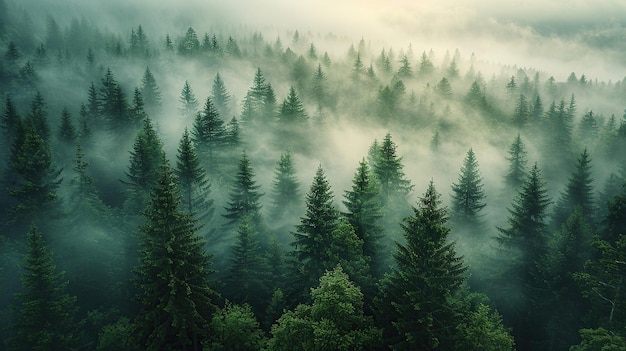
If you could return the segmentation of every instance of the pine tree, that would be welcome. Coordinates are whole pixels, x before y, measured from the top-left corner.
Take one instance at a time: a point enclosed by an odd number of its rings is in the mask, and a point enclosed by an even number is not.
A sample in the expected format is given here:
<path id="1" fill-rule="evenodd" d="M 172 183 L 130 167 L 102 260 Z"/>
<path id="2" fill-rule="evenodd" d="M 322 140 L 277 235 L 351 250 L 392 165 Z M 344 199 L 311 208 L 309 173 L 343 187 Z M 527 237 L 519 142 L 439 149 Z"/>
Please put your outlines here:
<path id="1" fill-rule="evenodd" d="M 125 95 L 121 87 L 115 79 L 110 68 L 109 67 L 102 80 L 102 86 L 100 89 L 100 110 L 101 114 L 108 124 L 108 126 L 111 131 L 118 132 L 124 130 L 128 125 L 128 103 Z"/>
<path id="2" fill-rule="evenodd" d="M 130 126 L 135 128 L 139 127 L 144 119 L 149 116 L 145 110 L 145 105 L 143 97 L 139 88 L 135 88 L 133 96 L 132 104 L 128 110 Z"/>
<path id="3" fill-rule="evenodd" d="M 579 124 L 578 129 L 578 135 L 580 139 L 581 139 L 583 143 L 588 144 L 595 142 L 598 135 L 598 128 L 596 118 L 593 113 L 593 111 L 588 111 L 590 112 L 585 113 Z"/>
<path id="4" fill-rule="evenodd" d="M 103 125 L 103 120 L 101 112 L 101 101 L 95 83 L 91 82 L 88 92 L 88 98 L 87 102 L 85 106 L 86 110 L 86 118 L 89 124 L 93 126 L 94 129 L 100 129 Z"/>
<path id="5" fill-rule="evenodd" d="M 75 319 L 77 298 L 66 293 L 68 282 L 64 280 L 64 273 L 56 271 L 52 255 L 48 251 L 41 232 L 33 225 L 26 237 L 27 252 L 25 257 L 24 272 L 21 277 L 24 291 L 15 295 L 20 303 L 13 342 L 16 350 L 69 350 L 78 346 L 78 331 L 79 327 Z"/>
<path id="6" fill-rule="evenodd" d="M 259 192 L 260 185 L 257 185 L 254 179 L 255 174 L 250 164 L 250 160 L 245 152 L 240 156 L 237 173 L 233 181 L 229 195 L 228 206 L 225 208 L 226 212 L 223 216 L 228 220 L 225 226 L 230 227 L 237 225 L 244 217 L 249 216 L 251 223 L 256 230 L 260 230 L 260 212 L 261 208 L 260 199 L 263 194 Z"/>
<path id="7" fill-rule="evenodd" d="M 532 349 L 533 340 L 541 341 L 542 319 L 540 315 L 542 307 L 546 300 L 542 294 L 545 290 L 545 268 L 544 264 L 548 248 L 548 238 L 547 211 L 550 201 L 538 167 L 536 163 L 530 171 L 526 181 L 520 189 L 516 198 L 509 209 L 508 224 L 507 228 L 497 227 L 499 234 L 497 240 L 501 243 L 503 262 L 498 268 L 498 287 L 507 297 L 505 301 L 499 301 L 499 307 L 509 324 L 513 326 L 513 332 L 520 349 Z M 515 305 L 509 302 L 516 301 Z"/>
<path id="8" fill-rule="evenodd" d="M 130 185 L 127 207 L 133 212 L 137 214 L 142 211 L 148 199 L 151 190 L 157 183 L 159 173 L 158 172 L 164 153 L 161 141 L 149 118 L 143 120 L 143 128 L 138 132 L 133 144 L 133 148 L 130 154 L 130 163 L 126 175 L 127 179 L 126 184 Z"/>
<path id="9" fill-rule="evenodd" d="M 196 98 L 190 86 L 188 81 L 186 81 L 180 95 L 179 100 L 181 104 L 181 108 L 179 108 L 179 112 L 180 112 L 183 118 L 189 118 L 196 115 L 199 106 Z"/>
<path id="10" fill-rule="evenodd" d="M 444 99 L 452 99 L 453 95 L 452 89 L 448 79 L 444 76 L 437 84 L 434 89 L 437 94 Z"/>
<path id="11" fill-rule="evenodd" d="M 136 268 L 136 283 L 139 289 L 137 299 L 140 304 L 140 312 L 136 322 L 138 343 L 147 350 L 200 350 L 202 342 L 208 339 L 208 328 L 214 309 L 212 299 L 215 294 L 209 285 L 208 279 L 211 272 L 209 268 L 211 257 L 204 252 L 204 241 L 196 234 L 197 230 L 195 222 L 190 215 L 180 210 L 180 198 L 174 175 L 166 160 L 162 158 L 155 187 L 151 194 L 151 199 L 145 213 L 145 224 L 141 227 L 142 235 L 139 264 Z"/>
<path id="12" fill-rule="evenodd" d="M 400 63 L 400 67 L 396 75 L 398 79 L 409 79 L 413 77 L 413 71 L 411 67 L 410 68 L 410 63 L 408 58 L 405 54 L 398 63 Z"/>
<path id="13" fill-rule="evenodd" d="M 506 159 L 509 163 L 506 175 L 505 176 L 505 182 L 509 187 L 511 189 L 518 189 L 523 183 L 527 176 L 526 170 L 527 158 L 527 154 L 526 147 L 519 134 L 518 134 L 515 140 L 508 148 L 508 155 Z"/>
<path id="14" fill-rule="evenodd" d="M 58 130 L 58 137 L 61 142 L 65 144 L 72 144 L 76 141 L 77 133 L 76 129 L 72 123 L 70 114 L 66 107 L 62 112 L 60 124 Z"/>
<path id="15" fill-rule="evenodd" d="M 18 126 L 21 122 L 20 117 L 13 102 L 10 97 L 7 97 L 5 101 L 5 109 L 0 121 L 1 121 L 0 125 L 2 130 L 2 135 L 4 143 L 4 149 L 8 150 L 14 139 L 17 131 Z"/>
<path id="16" fill-rule="evenodd" d="M 448 241 L 450 229 L 447 225 L 447 210 L 441 206 L 441 200 L 431 180 L 425 194 L 418 200 L 418 206 L 413 208 L 413 215 L 405 219 L 401 226 L 404 232 L 405 244 L 397 243 L 394 258 L 397 267 L 382 282 L 380 299 L 376 301 L 380 312 L 378 317 L 384 321 L 386 341 L 395 350 L 433 349 L 453 340 L 454 331 L 447 327 L 456 324 L 455 307 L 450 303 L 450 299 L 460 288 L 466 279 L 464 275 L 467 268 L 455 251 L 454 244 Z"/>
<path id="17" fill-rule="evenodd" d="M 396 151 L 397 145 L 392 141 L 391 134 L 387 133 L 382 143 L 377 149 L 377 153 L 370 162 L 374 173 L 381 186 L 382 201 L 383 207 L 397 198 L 405 198 L 413 187 L 405 177 L 402 162 L 402 158 L 397 155 Z"/>
<path id="18" fill-rule="evenodd" d="M 198 39 L 197 35 L 195 31 L 192 27 L 189 27 L 186 32 L 185 36 L 180 42 L 178 46 L 178 51 L 180 55 L 187 56 L 192 56 L 198 53 L 200 49 L 200 43 Z"/>
<path id="19" fill-rule="evenodd" d="M 233 116 L 226 126 L 224 142 L 227 147 L 232 151 L 237 149 L 242 143 L 241 129 L 237 118 Z"/>
<path id="20" fill-rule="evenodd" d="M 527 125 L 530 118 L 530 110 L 529 105 L 526 98 L 524 94 L 520 94 L 519 99 L 516 105 L 512 120 L 513 124 L 520 129 L 524 128 Z"/>
<path id="21" fill-rule="evenodd" d="M 314 285 L 317 280 L 329 267 L 327 248 L 331 246 L 332 233 L 337 228 L 339 221 L 339 213 L 334 204 L 334 196 L 324 170 L 319 165 L 305 200 L 306 212 L 297 226 L 292 244 L 297 272 L 295 274 L 297 280 L 292 288 L 299 293 L 305 292 Z"/>
<path id="22" fill-rule="evenodd" d="M 419 72 L 420 77 L 427 77 L 433 73 L 434 71 L 434 66 L 432 62 L 428 56 L 424 51 L 420 57 Z"/>
<path id="23" fill-rule="evenodd" d="M 354 62 L 352 66 L 352 71 L 350 76 L 353 81 L 357 83 L 361 81 L 365 73 L 365 67 L 361 59 L 361 53 L 357 54 Z"/>
<path id="24" fill-rule="evenodd" d="M 578 158 L 575 169 L 569 178 L 565 191 L 556 205 L 553 217 L 553 228 L 560 228 L 574 212 L 579 207 L 586 222 L 590 225 L 594 226 L 594 201 L 593 180 L 591 177 L 591 160 L 586 148 L 585 148 Z"/>
<path id="25" fill-rule="evenodd" d="M 259 234 L 253 223 L 251 223 L 250 218 L 244 217 L 239 221 L 235 243 L 232 247 L 232 256 L 225 281 L 226 286 L 225 297 L 235 303 L 241 304 L 246 303 L 252 306 L 257 312 L 261 310 L 266 301 L 269 297 L 269 288 L 266 284 L 267 267 L 263 258 L 258 236 Z"/>
<path id="26" fill-rule="evenodd" d="M 282 221 L 290 217 L 294 210 L 300 208 L 302 200 L 300 190 L 300 183 L 297 177 L 290 151 L 281 155 L 280 159 L 277 163 L 274 174 L 274 178 L 270 195 L 272 201 L 270 217 L 273 221 Z"/>
<path id="27" fill-rule="evenodd" d="M 142 78 L 140 92 L 144 102 L 146 111 L 150 116 L 155 116 L 159 115 L 162 110 L 162 96 L 160 90 L 152 73 L 148 66 L 146 69 Z"/>
<path id="28" fill-rule="evenodd" d="M 305 125 L 307 121 L 308 117 L 306 112 L 300 99 L 295 91 L 295 87 L 291 86 L 289 93 L 287 97 L 283 102 L 280 111 L 279 116 L 279 120 L 285 125 Z"/>
<path id="29" fill-rule="evenodd" d="M 46 104 L 40 92 L 37 92 L 31 104 L 30 113 L 26 117 L 25 122 L 29 124 L 40 137 L 47 143 L 49 143 L 51 135 L 50 127 L 48 124 L 48 115 L 47 111 Z"/>
<path id="30" fill-rule="evenodd" d="M 209 199 L 210 189 L 210 184 L 204 169 L 201 164 L 198 155 L 192 142 L 189 132 L 185 129 L 177 150 L 175 174 L 176 174 L 180 188 L 182 198 L 181 209 L 191 215 L 197 220 L 202 223 L 207 223 L 212 217 L 214 211 L 213 200 Z"/>
<path id="31" fill-rule="evenodd" d="M 230 116 L 231 105 L 231 97 L 227 90 L 223 81 L 218 71 L 213 81 L 212 89 L 211 93 L 212 99 L 217 109 L 222 116 Z"/>
<path id="32" fill-rule="evenodd" d="M 480 225 L 481 217 L 481 212 L 486 205 L 484 201 L 485 197 L 482 180 L 479 169 L 478 163 L 472 148 L 470 148 L 467 153 L 460 171 L 458 182 L 452 184 L 452 192 L 451 218 L 454 223 L 461 227 L 468 225 L 475 230 Z"/>
<path id="33" fill-rule="evenodd" d="M 322 110 L 327 100 L 326 77 L 325 73 L 323 72 L 321 64 L 319 64 L 313 76 L 313 81 L 311 89 L 312 95 L 316 105 L 316 117 L 321 120 L 322 114 Z"/>
<path id="34" fill-rule="evenodd" d="M 381 239 L 384 235 L 384 230 L 381 224 L 381 218 L 383 217 L 379 194 L 380 190 L 370 169 L 364 158 L 359 164 L 354 176 L 351 190 L 345 191 L 343 203 L 347 210 L 346 217 L 354 229 L 355 233 L 359 239 L 363 241 L 363 255 L 369 260 L 369 273 L 374 277 L 379 278 L 385 266 L 385 260 L 383 256 Z"/>
<path id="35" fill-rule="evenodd" d="M 219 168 L 219 156 L 225 143 L 226 131 L 224 126 L 224 122 L 221 118 L 210 97 L 207 97 L 203 110 L 197 113 L 193 125 L 192 134 L 193 140 L 200 156 L 206 160 L 212 169 L 213 172 Z"/>

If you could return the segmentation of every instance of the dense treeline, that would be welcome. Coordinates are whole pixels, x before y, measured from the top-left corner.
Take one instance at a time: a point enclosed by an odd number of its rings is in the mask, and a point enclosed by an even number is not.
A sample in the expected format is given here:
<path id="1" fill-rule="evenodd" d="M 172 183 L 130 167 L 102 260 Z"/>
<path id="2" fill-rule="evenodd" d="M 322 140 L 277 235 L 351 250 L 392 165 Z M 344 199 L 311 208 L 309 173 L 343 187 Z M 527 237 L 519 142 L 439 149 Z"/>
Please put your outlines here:
<path id="1" fill-rule="evenodd" d="M 355 44 L 333 37 L 321 38 L 293 31 L 268 39 L 264 32 L 198 32 L 191 26 L 179 33 L 147 33 L 139 23 L 110 33 L 83 19 L 61 24 L 54 17 L 32 18 L 18 4 L 0 0 L 0 92 L 2 96 L 0 152 L 2 183 L 0 190 L 0 335 L 3 350 L 418 350 L 626 350 L 626 211 L 626 113 L 621 117 L 626 81 L 601 82 L 573 73 L 563 82 L 539 70 L 497 66 L 456 51 L 440 57 L 434 51 L 375 47 L 363 39 Z M 321 49 L 342 46 L 342 52 Z"/>

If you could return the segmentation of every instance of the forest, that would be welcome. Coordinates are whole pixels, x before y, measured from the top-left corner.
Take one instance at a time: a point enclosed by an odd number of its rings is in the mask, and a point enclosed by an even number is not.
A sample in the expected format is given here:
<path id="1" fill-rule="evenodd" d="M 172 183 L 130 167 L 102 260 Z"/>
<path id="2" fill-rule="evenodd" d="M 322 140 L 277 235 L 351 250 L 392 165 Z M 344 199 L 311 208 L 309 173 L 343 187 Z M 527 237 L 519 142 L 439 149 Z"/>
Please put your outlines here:
<path id="1" fill-rule="evenodd" d="M 575 71 L 563 76 L 519 62 L 504 62 L 453 47 L 441 51 L 415 43 L 393 44 L 331 32 L 320 33 L 292 28 L 222 25 L 173 15 L 162 24 L 133 12 L 113 23 L 104 15 L 66 11 L 74 2 L 0 0 L 0 350 L 519 350 L 626 350 L 626 77 L 607 79 Z M 594 44 L 598 50 L 626 33 L 624 27 Z"/>

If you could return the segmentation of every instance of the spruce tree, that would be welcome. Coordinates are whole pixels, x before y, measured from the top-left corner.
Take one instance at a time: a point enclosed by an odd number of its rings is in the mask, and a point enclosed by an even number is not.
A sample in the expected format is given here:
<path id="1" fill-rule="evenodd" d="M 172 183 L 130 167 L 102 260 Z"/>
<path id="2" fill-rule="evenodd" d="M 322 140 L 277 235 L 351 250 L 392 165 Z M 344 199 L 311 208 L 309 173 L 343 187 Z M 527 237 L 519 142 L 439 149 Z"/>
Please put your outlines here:
<path id="1" fill-rule="evenodd" d="M 481 221 L 481 212 L 486 205 L 484 201 L 485 197 L 483 186 L 482 178 L 480 174 L 478 163 L 472 148 L 470 148 L 467 153 L 460 171 L 458 182 L 452 184 L 452 192 L 451 219 L 457 225 L 461 227 L 467 225 L 476 230 Z"/>
<path id="2" fill-rule="evenodd" d="M 496 276 L 498 277 L 497 284 L 503 295 L 508 297 L 502 301 L 498 301 L 498 307 L 505 317 L 509 324 L 513 326 L 513 332 L 516 340 L 521 349 L 532 349 L 533 340 L 541 340 L 543 327 L 541 313 L 545 300 L 545 261 L 548 250 L 548 237 L 547 212 L 550 201 L 538 167 L 536 163 L 531 169 L 526 181 L 519 190 L 517 196 L 509 209 L 508 226 L 504 228 L 498 226 L 499 235 L 497 239 L 501 245 L 501 251 L 502 263 L 498 265 Z"/>
<path id="3" fill-rule="evenodd" d="M 50 142 L 51 133 L 49 124 L 48 123 L 48 116 L 46 104 L 41 93 L 37 92 L 31 104 L 30 113 L 27 115 L 25 120 L 34 130 L 46 143 Z"/>
<path id="4" fill-rule="evenodd" d="M 308 117 L 306 112 L 300 99 L 295 91 L 295 87 L 291 86 L 289 93 L 287 97 L 283 102 L 279 114 L 279 121 L 285 125 L 305 125 L 307 121 Z"/>
<path id="5" fill-rule="evenodd" d="M 190 215 L 181 210 L 180 197 L 173 172 L 163 157 L 158 172 L 158 178 L 145 213 L 145 223 L 141 228 L 142 235 L 139 264 L 136 268 L 136 283 L 139 290 L 137 297 L 141 311 L 136 319 L 137 341 L 145 350 L 200 350 L 203 341 L 208 340 L 208 327 L 215 308 L 212 301 L 215 294 L 209 285 L 208 279 L 211 272 L 209 266 L 211 257 L 204 252 L 205 243 L 197 234 L 197 225 Z"/>
<path id="6" fill-rule="evenodd" d="M 148 115 L 155 117 L 161 112 L 162 108 L 162 96 L 160 90 L 152 73 L 148 66 L 146 69 L 142 78 L 140 90 L 141 95 L 145 104 L 145 108 Z"/>
<path id="7" fill-rule="evenodd" d="M 277 162 L 274 174 L 274 178 L 270 195 L 272 202 L 270 213 L 270 217 L 272 221 L 282 221 L 288 218 L 289 215 L 293 214 L 293 211 L 301 207 L 302 197 L 300 191 L 300 183 L 297 177 L 292 157 L 290 151 L 280 155 L 280 160 Z"/>
<path id="8" fill-rule="evenodd" d="M 20 303 L 14 331 L 13 347 L 17 350 L 70 350 L 78 347 L 79 328 L 75 316 L 77 312 L 77 298 L 66 293 L 68 282 L 64 278 L 64 273 L 56 270 L 52 256 L 48 251 L 41 232 L 33 225 L 26 237 L 26 253 L 22 277 L 21 275 L 23 291 L 15 295 Z"/>
<path id="9" fill-rule="evenodd" d="M 4 139 L 6 147 L 5 149 L 8 149 L 12 143 L 14 137 L 16 132 L 17 127 L 20 122 L 20 117 L 12 100 L 10 97 L 7 97 L 5 101 L 5 109 L 0 121 L 1 121 L 0 125 L 2 130 L 2 135 Z"/>
<path id="10" fill-rule="evenodd" d="M 129 108 L 128 115 L 128 119 L 131 127 L 136 128 L 140 126 L 142 122 L 148 115 L 145 109 L 145 105 L 143 97 L 139 88 L 135 88 L 133 96 L 132 104 Z"/>
<path id="11" fill-rule="evenodd" d="M 251 166 L 250 161 L 245 151 L 241 156 L 239 161 L 237 173 L 233 180 L 229 194 L 229 199 L 226 209 L 226 213 L 222 215 L 227 219 L 226 227 L 232 227 L 237 225 L 244 217 L 249 216 L 251 223 L 256 230 L 260 230 L 260 212 L 261 208 L 260 199 L 263 194 L 259 192 L 260 185 L 257 185 L 254 179 L 255 174 Z"/>
<path id="12" fill-rule="evenodd" d="M 205 171 L 200 162 L 198 155 L 192 142 L 189 132 L 185 129 L 177 150 L 175 174 L 176 174 L 180 188 L 182 198 L 181 209 L 191 215 L 200 222 L 207 223 L 212 217 L 214 211 L 213 200 L 209 199 L 210 189 L 210 184 Z"/>
<path id="13" fill-rule="evenodd" d="M 369 273 L 374 277 L 379 278 L 384 270 L 385 262 L 383 255 L 381 239 L 384 235 L 384 230 L 381 224 L 381 219 L 383 216 L 379 193 L 380 189 L 366 161 L 364 159 L 360 162 L 353 178 L 351 190 L 345 191 L 343 203 L 347 210 L 346 217 L 354 229 L 355 233 L 359 239 L 363 241 L 363 255 L 369 260 Z"/>
<path id="14" fill-rule="evenodd" d="M 509 187 L 511 189 L 516 190 L 522 185 L 527 176 L 526 170 L 527 158 L 527 154 L 526 147 L 519 134 L 518 134 L 513 143 L 508 147 L 508 155 L 506 159 L 509 163 L 506 175 L 505 176 L 505 182 Z"/>
<path id="15" fill-rule="evenodd" d="M 570 176 L 565 189 L 555 207 L 552 221 L 553 227 L 558 229 L 561 225 L 565 223 L 569 217 L 579 207 L 586 222 L 590 225 L 594 226 L 595 222 L 594 211 L 595 204 L 594 199 L 593 180 L 591 177 L 591 160 L 586 148 L 585 148 L 578 158 L 574 172 Z"/>
<path id="16" fill-rule="evenodd" d="M 207 97 L 203 110 L 197 113 L 194 122 L 192 132 L 192 137 L 199 154 L 207 163 L 210 167 L 210 171 L 214 172 L 220 168 L 219 157 L 225 142 L 226 130 L 224 126 L 224 122 L 221 118 L 210 97 Z"/>
<path id="17" fill-rule="evenodd" d="M 524 94 L 520 94 L 519 99 L 516 105 L 512 120 L 513 124 L 520 129 L 524 128 L 527 125 L 530 118 L 530 110 L 529 105 L 526 98 Z"/>
<path id="18" fill-rule="evenodd" d="M 295 277 L 297 281 L 292 288 L 296 289 L 297 294 L 305 292 L 312 287 L 319 278 L 329 267 L 327 248 L 331 245 L 333 231 L 337 228 L 339 221 L 339 213 L 334 204 L 334 196 L 323 168 L 319 165 L 305 200 L 306 212 L 293 233 L 295 239 L 292 243 L 295 262 Z"/>
<path id="19" fill-rule="evenodd" d="M 375 149 L 371 149 L 373 153 L 371 162 L 374 173 L 381 186 L 382 203 L 384 206 L 397 199 L 402 199 L 406 197 L 413 187 L 405 177 L 402 162 L 402 158 L 397 155 L 396 151 L 397 145 L 392 141 L 391 134 L 388 133 L 381 144 Z"/>
<path id="20" fill-rule="evenodd" d="M 405 244 L 397 243 L 394 257 L 396 268 L 381 282 L 381 294 L 377 302 L 379 317 L 385 328 L 385 342 L 395 350 L 433 349 L 439 347 L 446 348 L 446 342 L 453 341 L 454 331 L 449 327 L 457 323 L 455 307 L 451 304 L 450 299 L 460 288 L 466 279 L 464 274 L 467 268 L 455 251 L 454 244 L 448 241 L 450 229 L 447 225 L 447 209 L 441 206 L 441 197 L 431 181 L 424 195 L 419 199 L 417 207 L 413 207 L 413 214 L 401 224 L 404 234 Z"/>
<path id="21" fill-rule="evenodd" d="M 179 111 L 183 118 L 190 118 L 193 116 L 195 116 L 198 110 L 198 102 L 190 86 L 188 81 L 185 81 L 183 88 L 179 97 L 179 102 L 181 105 Z"/>
<path id="22" fill-rule="evenodd" d="M 70 114 L 66 107 L 64 108 L 61 115 L 61 120 L 58 129 L 58 138 L 61 143 L 66 146 L 71 145 L 75 143 L 77 137 L 77 133 L 76 129 L 72 123 Z"/>
<path id="23" fill-rule="evenodd" d="M 213 81 L 212 87 L 211 94 L 212 99 L 217 109 L 222 116 L 226 117 L 231 115 L 230 109 L 231 97 L 226 88 L 223 80 L 218 72 L 215 77 Z"/>

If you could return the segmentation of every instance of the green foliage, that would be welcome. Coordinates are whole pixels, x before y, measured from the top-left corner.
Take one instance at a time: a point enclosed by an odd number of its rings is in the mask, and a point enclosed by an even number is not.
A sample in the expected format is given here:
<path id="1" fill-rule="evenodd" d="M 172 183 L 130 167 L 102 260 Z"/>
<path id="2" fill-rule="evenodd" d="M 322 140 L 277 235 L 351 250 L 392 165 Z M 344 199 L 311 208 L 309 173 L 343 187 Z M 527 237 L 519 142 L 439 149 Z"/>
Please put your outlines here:
<path id="1" fill-rule="evenodd" d="M 556 205 L 553 217 L 553 225 L 557 227 L 564 223 L 576 208 L 580 208 L 582 214 L 588 224 L 593 225 L 594 217 L 594 209 L 595 205 L 594 201 L 593 180 L 591 177 L 591 160 L 586 148 L 577 159 L 576 168 L 569 178 L 565 191 Z"/>
<path id="2" fill-rule="evenodd" d="M 134 325 L 127 317 L 121 317 L 116 322 L 103 327 L 98 336 L 98 341 L 96 349 L 98 351 L 108 351 L 127 350 L 129 351 L 134 350 L 138 350 L 137 345 L 134 344 Z"/>
<path id="3" fill-rule="evenodd" d="M 511 189 L 518 189 L 524 182 L 527 176 L 526 170 L 527 160 L 527 154 L 526 147 L 519 133 L 508 149 L 508 155 L 506 159 L 509 163 L 505 177 L 505 182 L 509 187 Z"/>
<path id="4" fill-rule="evenodd" d="M 141 95 L 145 104 L 145 109 L 149 116 L 156 116 L 161 112 L 162 108 L 162 95 L 158 86 L 156 80 L 148 66 L 146 69 L 142 78 L 140 90 Z"/>
<path id="5" fill-rule="evenodd" d="M 17 322 L 15 326 L 13 344 L 16 350 L 69 350 L 78 346 L 78 331 L 80 327 L 74 317 L 77 311 L 77 298 L 66 293 L 68 282 L 64 280 L 64 273 L 56 271 L 52 256 L 48 251 L 41 232 L 33 225 L 27 235 L 27 250 L 22 277 L 23 292 L 19 292 L 16 296 L 19 302 Z"/>
<path id="6" fill-rule="evenodd" d="M 210 325 L 212 332 L 211 340 L 206 345 L 204 350 L 256 351 L 261 349 L 265 343 L 265 337 L 249 305 L 244 304 L 240 305 L 227 302 L 225 306 L 217 311 L 212 318 Z"/>
<path id="7" fill-rule="evenodd" d="M 626 351 L 626 341 L 624 336 L 616 335 L 601 327 L 596 329 L 580 329 L 580 335 L 582 340 L 579 345 L 574 345 L 568 350 L 573 351 Z"/>
<path id="8" fill-rule="evenodd" d="M 253 221 L 253 226 L 259 231 L 261 222 L 260 212 L 261 208 L 260 199 L 263 194 L 259 192 L 260 185 L 257 185 L 254 179 L 255 174 L 251 166 L 250 161 L 245 151 L 241 156 L 239 161 L 237 174 L 233 180 L 229 194 L 229 200 L 226 209 L 226 213 L 222 215 L 228 220 L 225 226 L 230 227 L 236 226 L 243 218 L 248 217 Z"/>
<path id="9" fill-rule="evenodd" d="M 300 183 L 297 177 L 292 157 L 290 152 L 281 154 L 280 159 L 277 163 L 274 174 L 271 193 L 272 202 L 270 218 L 273 220 L 283 220 L 287 214 L 291 214 L 294 210 L 299 208 L 302 201 L 300 190 Z"/>
<path id="10" fill-rule="evenodd" d="M 453 243 L 447 241 L 450 229 L 447 225 L 447 210 L 441 207 L 441 200 L 431 180 L 425 194 L 418 200 L 418 207 L 413 207 L 413 216 L 406 218 L 402 225 L 406 244 L 397 243 L 397 250 L 394 254 L 396 268 L 382 281 L 380 297 L 376 301 L 379 312 L 378 316 L 384 322 L 386 342 L 395 350 L 423 349 L 432 349 L 452 339 L 451 330 L 442 327 L 457 324 L 455 312 L 450 303 L 450 299 L 466 280 L 464 273 L 467 268 L 456 254 Z"/>
<path id="11" fill-rule="evenodd" d="M 197 227 L 191 216 L 180 209 L 180 197 L 173 172 L 163 160 L 158 173 L 158 180 L 151 194 L 151 199 L 144 213 L 145 223 L 141 228 L 142 233 L 139 264 L 136 268 L 136 283 L 139 291 L 137 298 L 140 305 L 140 313 L 136 319 L 138 343 L 147 350 L 175 350 L 198 346 L 202 341 L 207 339 L 208 326 L 214 309 L 212 299 L 215 294 L 208 284 L 210 257 L 204 251 L 204 241 L 196 235 Z"/>
<path id="12" fill-rule="evenodd" d="M 301 125 L 306 124 L 308 117 L 306 112 L 300 99 L 295 91 L 295 88 L 292 86 L 287 97 L 283 102 L 280 109 L 279 116 L 278 116 L 281 123 L 295 125 Z"/>
<path id="13" fill-rule="evenodd" d="M 190 118 L 196 115 L 199 105 L 194 93 L 188 81 L 186 81 L 180 94 L 179 101 L 181 105 L 179 111 L 183 118 Z"/>
<path id="14" fill-rule="evenodd" d="M 469 226 L 470 230 L 475 229 L 480 225 L 481 219 L 481 212 L 486 205 L 482 179 L 474 151 L 471 147 L 467 153 L 460 171 L 458 182 L 452 184 L 452 194 L 451 217 L 453 222 L 460 227 Z"/>
<path id="15" fill-rule="evenodd" d="M 319 286 L 311 290 L 311 297 L 313 301 L 311 305 L 299 305 L 292 311 L 286 311 L 271 328 L 272 336 L 268 343 L 268 350 L 357 350 L 374 349 L 380 346 L 381 331 L 374 327 L 371 317 L 365 316 L 363 312 L 363 296 L 359 289 L 343 271 L 339 264 L 334 270 L 326 272 L 319 280 Z"/>

